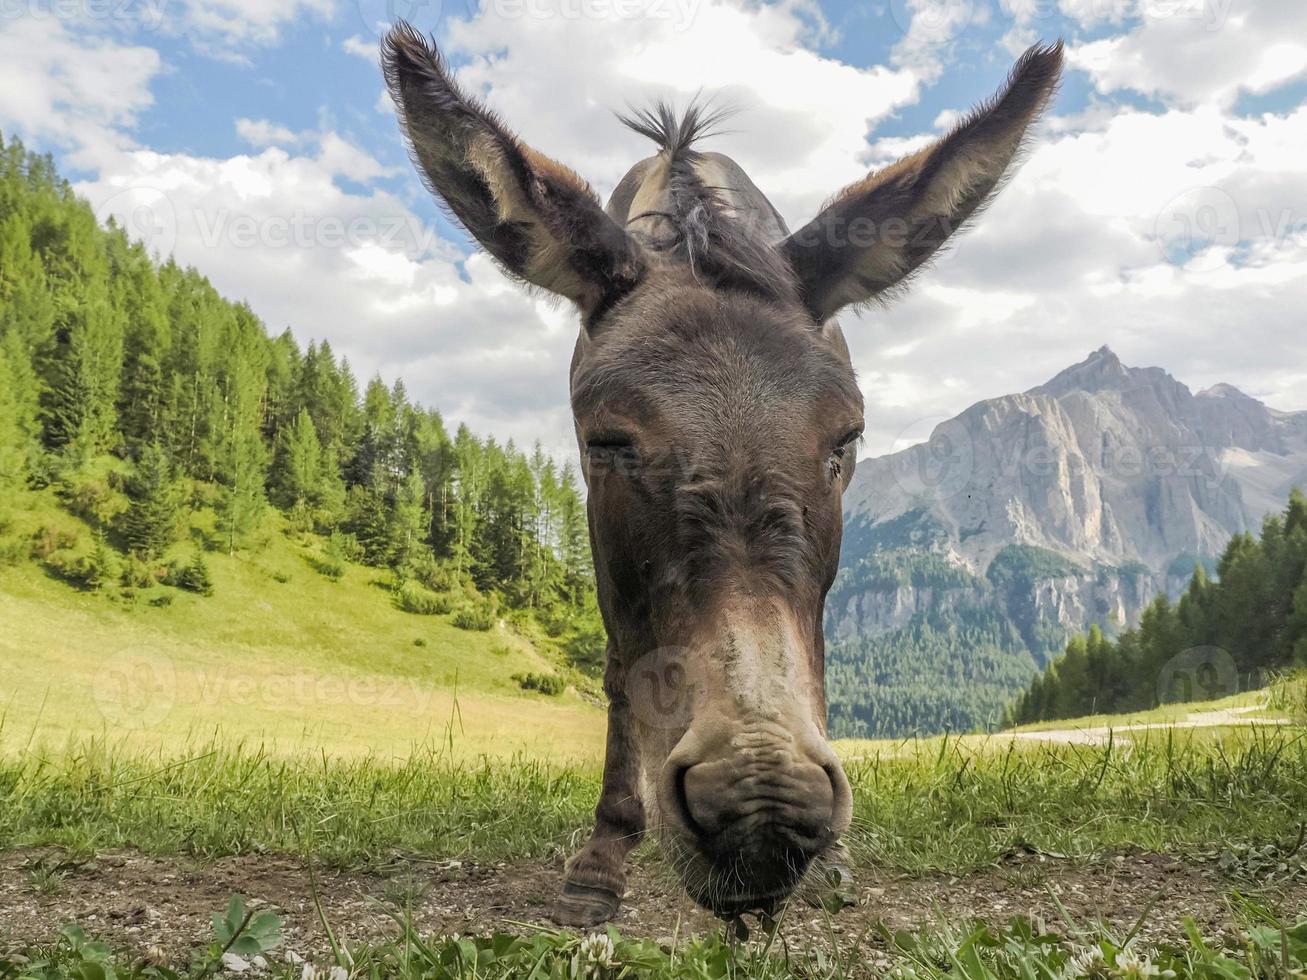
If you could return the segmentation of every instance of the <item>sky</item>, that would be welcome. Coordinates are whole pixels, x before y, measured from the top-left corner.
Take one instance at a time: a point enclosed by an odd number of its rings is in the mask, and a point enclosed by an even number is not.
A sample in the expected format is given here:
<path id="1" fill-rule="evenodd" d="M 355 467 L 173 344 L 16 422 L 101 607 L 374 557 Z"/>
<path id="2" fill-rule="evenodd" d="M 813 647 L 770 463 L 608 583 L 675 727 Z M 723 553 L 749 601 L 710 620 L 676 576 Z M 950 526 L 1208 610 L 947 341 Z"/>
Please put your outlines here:
<path id="1" fill-rule="evenodd" d="M 682 104 L 699 92 L 738 109 L 725 132 L 706 145 L 735 157 L 795 228 L 837 189 L 939 137 L 970 106 L 993 93 L 1026 45 L 1061 37 L 1067 42 L 1067 77 L 1022 167 L 988 212 L 893 306 L 841 317 L 867 404 L 866 454 L 904 447 L 978 400 L 1034 387 L 1106 343 L 1130 366 L 1160 365 L 1196 390 L 1225 381 L 1281 410 L 1307 409 L 1307 6 L 1297 0 L 303 0 L 0 0 L 0 131 L 54 156 L 79 193 L 159 254 L 200 268 L 227 297 L 247 301 L 275 333 L 289 327 L 302 344 L 326 338 L 361 379 L 402 377 L 411 395 L 457 423 L 568 457 L 574 450 L 566 373 L 578 321 L 570 308 L 522 293 L 436 208 L 410 165 L 376 63 L 379 36 L 400 16 L 434 36 L 464 82 L 537 149 L 577 169 L 603 197 L 650 147 L 615 121 L 614 112 L 663 96 Z"/>

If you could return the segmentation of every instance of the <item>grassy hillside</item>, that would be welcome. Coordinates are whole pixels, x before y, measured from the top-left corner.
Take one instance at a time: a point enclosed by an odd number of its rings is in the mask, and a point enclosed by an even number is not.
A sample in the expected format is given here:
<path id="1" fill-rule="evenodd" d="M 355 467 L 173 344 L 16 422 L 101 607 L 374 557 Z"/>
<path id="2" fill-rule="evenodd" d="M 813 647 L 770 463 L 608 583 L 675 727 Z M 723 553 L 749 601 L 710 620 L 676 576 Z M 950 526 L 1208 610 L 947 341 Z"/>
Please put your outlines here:
<path id="1" fill-rule="evenodd" d="M 447 429 L 437 409 L 412 402 L 401 379 L 360 381 L 325 341 L 301 346 L 289 329 L 274 337 L 248 306 L 221 297 L 201 272 L 157 259 L 77 197 L 50 160 L 0 136 L 0 568 L 0 702 L 5 746 L 58 742 L 70 734 L 127 733 L 133 745 L 175 747 L 195 733 L 265 743 L 279 751 L 388 752 L 448 735 L 463 751 L 508 754 L 519 748 L 588 759 L 597 746 L 600 714 L 567 685 L 590 687 L 603 647 L 577 472 L 506 438 Z"/>
<path id="2" fill-rule="evenodd" d="M 47 492 L 26 492 L 9 499 L 8 543 L 12 563 L 0 569 L 0 747 L 13 751 L 35 743 L 56 747 L 71 737 L 105 736 L 133 747 L 171 749 L 201 738 L 265 746 L 279 754 L 321 751 L 333 756 L 404 754 L 414 743 L 452 741 L 457 753 L 507 756 L 525 749 L 542 758 L 597 759 L 602 747 L 603 712 L 573 686 L 592 683 L 567 670 L 546 643 L 534 643 L 502 618 L 486 632 L 456 628 L 450 615 L 414 615 L 395 608 L 389 571 L 346 563 L 339 581 L 321 574 L 323 539 L 286 533 L 275 513 L 248 551 L 204 553 L 214 591 L 208 597 L 154 583 L 145 588 L 78 589 L 23 552 L 31 541 L 54 532 L 73 554 L 85 554 L 95 545 L 89 527 L 57 505 Z M 574 684 L 555 698 L 522 690 L 514 674 L 563 675 Z M 169 555 L 188 562 L 194 547 L 177 544 Z"/>
<path id="3" fill-rule="evenodd" d="M 1019 733 L 1100 729 L 1120 730 L 1144 726 L 1162 726 L 1179 724 L 1198 725 L 1202 727 L 1238 727 L 1250 724 L 1283 723 L 1298 725 L 1307 724 L 1307 672 L 1299 671 L 1277 677 L 1268 687 L 1243 692 L 1215 700 L 1168 703 L 1155 708 L 1117 714 L 1100 714 L 1020 725 L 1010 730 Z M 1228 721 L 1228 726 L 1220 725 L 1221 721 Z"/>

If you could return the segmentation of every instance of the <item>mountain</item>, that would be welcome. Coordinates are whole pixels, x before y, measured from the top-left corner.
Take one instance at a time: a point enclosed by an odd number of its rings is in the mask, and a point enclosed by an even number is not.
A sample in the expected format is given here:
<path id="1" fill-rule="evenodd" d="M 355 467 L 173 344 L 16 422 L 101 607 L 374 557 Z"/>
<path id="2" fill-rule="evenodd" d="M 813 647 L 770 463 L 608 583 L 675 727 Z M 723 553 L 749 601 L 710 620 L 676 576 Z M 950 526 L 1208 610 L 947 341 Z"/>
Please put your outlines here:
<path id="1" fill-rule="evenodd" d="M 1105 346 L 1035 389 L 978 403 L 935 429 L 928 442 L 861 463 L 846 497 L 846 527 L 841 569 L 826 606 L 832 730 L 838 735 L 887 735 L 974 727 L 995 720 L 1013 691 L 1063 648 L 1068 635 L 1096 623 L 1112 632 L 1134 622 L 1157 592 L 1178 593 L 1198 562 L 1210 569 L 1231 535 L 1258 527 L 1265 513 L 1282 509 L 1292 486 L 1307 485 L 1307 412 L 1281 413 L 1225 384 L 1195 394 L 1161 368 L 1128 368 Z"/>

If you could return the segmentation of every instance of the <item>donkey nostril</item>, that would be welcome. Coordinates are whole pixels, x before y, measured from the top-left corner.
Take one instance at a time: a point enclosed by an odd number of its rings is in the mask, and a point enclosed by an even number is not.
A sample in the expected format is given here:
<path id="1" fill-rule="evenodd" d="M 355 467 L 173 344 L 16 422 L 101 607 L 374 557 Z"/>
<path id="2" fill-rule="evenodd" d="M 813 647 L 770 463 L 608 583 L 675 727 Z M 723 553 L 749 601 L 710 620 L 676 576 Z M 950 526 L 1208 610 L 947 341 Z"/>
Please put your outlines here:
<path id="1" fill-rule="evenodd" d="M 688 794 L 687 783 L 687 777 L 691 767 L 687 766 L 679 769 L 676 773 L 674 782 L 676 797 L 676 803 L 687 829 L 695 836 L 701 838 L 705 836 L 705 832 L 697 820 Z"/>

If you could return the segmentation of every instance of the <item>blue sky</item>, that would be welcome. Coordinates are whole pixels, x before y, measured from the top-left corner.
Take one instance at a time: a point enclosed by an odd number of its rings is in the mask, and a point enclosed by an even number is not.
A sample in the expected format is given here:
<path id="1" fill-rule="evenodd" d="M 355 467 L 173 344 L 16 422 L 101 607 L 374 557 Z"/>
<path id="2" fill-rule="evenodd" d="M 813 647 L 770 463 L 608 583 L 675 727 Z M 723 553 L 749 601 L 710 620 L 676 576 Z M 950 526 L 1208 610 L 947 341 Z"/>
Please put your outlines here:
<path id="1" fill-rule="evenodd" d="M 199 267 L 230 297 L 247 299 L 274 331 L 288 325 L 303 341 L 326 337 L 364 375 L 404 376 L 411 392 L 458 421 L 567 452 L 566 365 L 576 327 L 572 312 L 521 294 L 437 211 L 410 168 L 374 62 L 377 36 L 399 14 L 434 34 L 464 78 L 537 148 L 576 168 L 604 195 L 647 148 L 617 125 L 610 112 L 657 95 L 684 101 L 699 89 L 741 108 L 717 147 L 735 156 L 793 224 L 840 186 L 938 137 L 959 113 L 994 91 L 1023 47 L 1039 39 L 1066 38 L 1069 71 L 1026 165 L 984 220 L 894 307 L 844 318 L 868 406 L 868 448 L 877 452 L 915 439 L 977 399 L 1033 386 L 1107 342 L 1130 364 L 1159 364 L 1196 389 L 1226 380 L 1280 408 L 1307 408 L 1307 166 L 1307 8 L 1298 0 L 797 0 L 446 0 L 173 0 L 12 0 L 0 7 L 0 129 L 51 153 L 100 212 L 127 222 L 158 251 Z"/>

